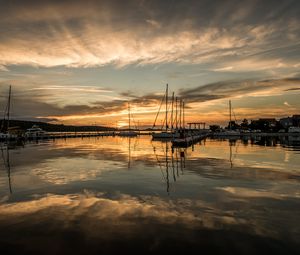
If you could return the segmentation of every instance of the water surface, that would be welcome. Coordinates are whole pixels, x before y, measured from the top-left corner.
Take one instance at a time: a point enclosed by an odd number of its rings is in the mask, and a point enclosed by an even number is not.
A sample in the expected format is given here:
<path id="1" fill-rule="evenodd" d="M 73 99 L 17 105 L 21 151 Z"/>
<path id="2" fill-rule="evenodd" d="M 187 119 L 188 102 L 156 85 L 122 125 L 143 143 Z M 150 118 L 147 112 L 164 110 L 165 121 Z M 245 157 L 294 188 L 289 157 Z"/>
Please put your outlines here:
<path id="1" fill-rule="evenodd" d="M 300 153 L 298 145 L 287 139 L 261 138 L 257 140 L 216 140 L 208 139 L 187 149 L 172 148 L 169 142 L 152 141 L 148 135 L 137 138 L 115 137 L 72 139 L 28 143 L 22 146 L 18 145 L 1 146 L 2 164 L 0 174 L 0 254 L 26 253 L 59 254 L 73 253 L 78 254 L 101 254 L 138 252 L 152 254 L 178 252 L 187 253 L 212 252 L 222 254 L 250 254 L 268 252 L 279 254 L 296 254 L 300 252 L 300 219 L 299 215 L 300 199 Z"/>

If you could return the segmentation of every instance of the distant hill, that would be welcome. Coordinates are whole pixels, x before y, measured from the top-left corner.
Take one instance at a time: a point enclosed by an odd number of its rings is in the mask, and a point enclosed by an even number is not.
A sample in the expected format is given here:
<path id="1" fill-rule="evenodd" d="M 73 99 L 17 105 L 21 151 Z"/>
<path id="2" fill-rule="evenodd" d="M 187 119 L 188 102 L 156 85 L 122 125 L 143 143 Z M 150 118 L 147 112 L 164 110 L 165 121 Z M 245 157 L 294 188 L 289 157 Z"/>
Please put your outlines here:
<path id="1" fill-rule="evenodd" d="M 75 132 L 79 132 L 106 131 L 110 131 L 115 130 L 115 128 L 99 126 L 77 126 L 58 124 L 52 124 L 44 122 L 31 121 L 15 120 L 10 120 L 10 127 L 13 127 L 17 126 L 21 128 L 23 130 L 25 130 L 32 127 L 33 125 L 37 125 L 44 130 L 50 132 L 72 132 L 77 131 Z M 0 120 L 0 127 L 1 129 L 2 125 L 3 120 Z M 5 125 L 3 126 L 6 126 L 6 122 Z"/>

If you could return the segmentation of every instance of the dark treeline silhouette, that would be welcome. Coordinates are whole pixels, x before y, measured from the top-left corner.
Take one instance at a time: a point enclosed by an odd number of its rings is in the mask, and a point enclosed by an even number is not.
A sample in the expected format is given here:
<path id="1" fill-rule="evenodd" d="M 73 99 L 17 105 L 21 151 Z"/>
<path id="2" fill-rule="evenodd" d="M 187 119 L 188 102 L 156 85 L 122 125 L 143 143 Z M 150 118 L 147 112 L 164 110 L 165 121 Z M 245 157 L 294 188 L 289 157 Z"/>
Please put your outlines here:
<path id="1" fill-rule="evenodd" d="M 111 127 L 95 126 L 77 126 L 58 124 L 52 124 L 44 122 L 29 121 L 17 120 L 10 120 L 10 127 L 17 127 L 24 131 L 29 128 L 30 128 L 34 125 L 38 126 L 44 130 L 50 132 L 84 132 L 103 131 L 111 131 L 116 129 Z M 0 120 L 0 128 L 2 125 L 3 120 Z M 3 126 L 6 126 L 6 122 L 5 125 Z"/>

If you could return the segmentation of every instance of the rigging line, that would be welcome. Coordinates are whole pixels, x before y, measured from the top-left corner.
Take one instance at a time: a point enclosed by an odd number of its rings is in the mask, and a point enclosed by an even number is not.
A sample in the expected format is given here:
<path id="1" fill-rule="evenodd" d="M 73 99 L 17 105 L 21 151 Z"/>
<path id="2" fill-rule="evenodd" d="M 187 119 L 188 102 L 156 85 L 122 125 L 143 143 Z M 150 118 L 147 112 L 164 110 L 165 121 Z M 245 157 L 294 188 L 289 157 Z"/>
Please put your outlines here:
<path id="1" fill-rule="evenodd" d="M 130 113 L 130 116 L 134 124 L 135 128 L 136 130 L 137 128 L 137 127 L 135 119 L 133 117 L 132 113 Z"/>
<path id="2" fill-rule="evenodd" d="M 237 121 L 236 116 L 233 109 L 232 110 L 233 115 L 234 117 L 236 123 Z"/>
<path id="3" fill-rule="evenodd" d="M 161 108 L 166 96 L 166 93 L 165 93 L 161 101 L 159 109 L 157 113 L 153 124 L 152 129 L 155 127 L 158 116 L 160 112 Z"/>
<path id="4" fill-rule="evenodd" d="M 162 167 L 157 154 L 156 153 L 156 149 L 152 144 L 153 148 L 153 151 L 155 156 L 160 169 L 162 174 L 163 179 L 166 183 L 166 178 L 163 172 Z"/>
<path id="5" fill-rule="evenodd" d="M 165 125 L 166 119 L 165 117 L 162 123 L 162 130 Z M 169 111 L 171 107 L 172 106 L 168 105 L 167 111 Z M 168 128 L 169 126 L 167 122 Z"/>
<path id="6" fill-rule="evenodd" d="M 1 131 L 6 131 L 4 130 L 5 128 L 5 122 L 7 115 L 8 108 L 8 104 L 7 104 L 4 111 L 2 123 L 1 121 Z"/>

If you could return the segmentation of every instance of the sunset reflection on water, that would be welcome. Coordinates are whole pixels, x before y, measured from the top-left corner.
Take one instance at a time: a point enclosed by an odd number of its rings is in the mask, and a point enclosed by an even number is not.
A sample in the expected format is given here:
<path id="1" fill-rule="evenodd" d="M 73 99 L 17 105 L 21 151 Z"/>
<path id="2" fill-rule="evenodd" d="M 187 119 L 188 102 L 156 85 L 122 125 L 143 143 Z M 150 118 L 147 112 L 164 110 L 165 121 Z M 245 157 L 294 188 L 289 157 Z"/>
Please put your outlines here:
<path id="1" fill-rule="evenodd" d="M 115 137 L 72 139 L 27 144 L 8 148 L 2 146 L 3 169 L 0 173 L 0 201 L 1 251 L 5 254 L 21 251 L 28 253 L 44 253 L 48 254 L 74 252 L 85 253 L 87 248 L 91 254 L 102 252 L 107 254 L 120 251 L 154 253 L 169 251 L 195 252 L 201 247 L 205 251 L 226 253 L 226 249 L 232 249 L 233 254 L 249 254 L 259 251 L 295 254 L 299 251 L 300 219 L 296 212 L 300 205 L 299 181 L 300 173 L 298 168 L 300 161 L 300 155 L 296 147 L 285 147 L 276 142 L 271 146 L 253 141 L 206 140 L 187 149 L 173 148 L 169 142 L 151 141 L 150 136 L 141 136 L 137 138 Z M 58 244 L 47 249 L 49 240 Z"/>

